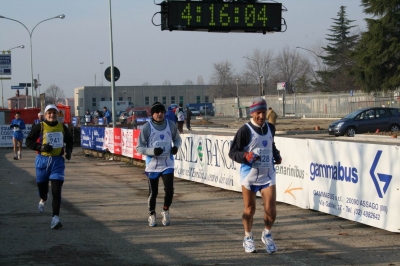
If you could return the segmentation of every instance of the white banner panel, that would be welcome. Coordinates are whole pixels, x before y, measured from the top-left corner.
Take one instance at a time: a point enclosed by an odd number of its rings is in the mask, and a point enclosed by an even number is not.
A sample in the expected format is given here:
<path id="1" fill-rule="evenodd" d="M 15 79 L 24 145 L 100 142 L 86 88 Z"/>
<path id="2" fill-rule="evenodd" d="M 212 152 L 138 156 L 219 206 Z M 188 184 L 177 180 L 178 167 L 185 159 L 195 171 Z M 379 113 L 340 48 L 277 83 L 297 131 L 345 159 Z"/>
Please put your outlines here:
<path id="1" fill-rule="evenodd" d="M 131 129 L 121 129 L 122 141 L 122 155 L 131 158 L 133 158 L 133 130 Z"/>
<path id="2" fill-rule="evenodd" d="M 228 155 L 231 141 L 232 141 L 233 137 L 227 136 L 203 135 L 181 134 L 182 141 L 182 145 L 175 157 L 175 170 L 174 175 L 177 177 L 192 181 L 198 182 L 222 188 L 241 192 L 241 188 L 239 174 L 240 164 L 237 163 L 230 159 Z"/>
<path id="3" fill-rule="evenodd" d="M 104 145 L 103 149 L 105 150 L 109 149 L 107 150 L 111 153 L 114 153 L 114 129 L 112 128 L 105 128 Z"/>
<path id="4" fill-rule="evenodd" d="M 308 197 L 309 193 L 308 186 L 308 169 L 306 166 L 308 150 L 308 144 L 306 139 L 299 139 L 280 137 L 275 137 L 275 143 L 277 148 L 280 152 L 282 159 L 282 165 L 275 165 L 277 184 L 276 183 L 277 195 L 277 201 L 286 203 L 307 209 L 309 208 L 309 201 Z"/>
<path id="5" fill-rule="evenodd" d="M 310 208 L 369 225 L 395 232 L 399 232 L 400 224 L 398 219 L 400 215 L 400 209 L 397 205 L 400 201 L 400 180 L 399 147 L 390 145 L 358 143 L 349 142 L 309 140 L 309 160 L 308 164 L 309 170 L 309 190 Z"/>
<path id="6" fill-rule="evenodd" d="M 3 147 L 13 147 L 12 139 L 13 133 L 13 129 L 10 129 L 10 125 L 0 125 L 0 148 Z M 25 124 L 26 127 L 23 131 L 22 129 L 24 139 L 23 140 L 23 147 L 25 147 L 25 140 L 32 128 L 32 124 Z"/>

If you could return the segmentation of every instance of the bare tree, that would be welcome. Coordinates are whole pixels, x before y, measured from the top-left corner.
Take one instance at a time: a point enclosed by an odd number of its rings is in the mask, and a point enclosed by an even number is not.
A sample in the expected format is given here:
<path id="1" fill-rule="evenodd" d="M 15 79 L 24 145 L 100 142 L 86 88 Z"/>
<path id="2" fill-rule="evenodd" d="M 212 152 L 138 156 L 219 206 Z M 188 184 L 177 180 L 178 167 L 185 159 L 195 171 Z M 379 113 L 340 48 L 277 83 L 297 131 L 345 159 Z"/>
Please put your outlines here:
<path id="1" fill-rule="evenodd" d="M 170 80 L 163 80 L 165 81 L 161 84 L 164 85 L 171 85 L 171 84 Z"/>
<path id="2" fill-rule="evenodd" d="M 46 89 L 45 94 L 45 98 L 47 103 L 56 104 L 57 102 L 61 102 L 65 100 L 65 96 L 63 90 L 62 90 L 57 86 L 54 84 L 52 84 Z"/>
<path id="3" fill-rule="evenodd" d="M 186 79 L 183 83 L 183 85 L 193 85 L 194 83 L 194 82 L 188 79 Z"/>
<path id="4" fill-rule="evenodd" d="M 205 85 L 203 77 L 200 75 L 199 77 L 198 75 L 197 81 L 197 85 Z"/>
<path id="5" fill-rule="evenodd" d="M 228 61 L 223 61 L 225 62 L 214 63 L 214 71 L 211 78 L 211 84 L 216 85 L 217 90 L 212 92 L 214 95 L 218 97 L 234 96 L 234 94 L 232 90 L 234 87 L 233 88 L 234 82 L 234 77 L 233 79 L 234 72 L 232 69 L 232 64 Z"/>
<path id="6" fill-rule="evenodd" d="M 307 59 L 302 56 L 294 49 L 290 50 L 288 46 L 284 46 L 278 56 L 274 62 L 274 65 L 278 73 L 274 77 L 277 82 L 286 82 L 286 93 L 293 93 L 295 84 L 298 79 L 304 78 L 309 72 L 310 65 Z"/>
<path id="7" fill-rule="evenodd" d="M 242 74 L 249 80 L 254 84 L 260 84 L 260 79 L 261 80 L 263 84 L 262 88 L 266 88 L 268 83 L 270 83 L 270 80 L 274 73 L 274 69 L 273 66 L 275 58 L 273 58 L 273 51 L 265 51 L 263 52 L 256 48 L 251 56 L 243 56 L 243 58 L 247 60 L 246 63 L 246 71 Z"/>

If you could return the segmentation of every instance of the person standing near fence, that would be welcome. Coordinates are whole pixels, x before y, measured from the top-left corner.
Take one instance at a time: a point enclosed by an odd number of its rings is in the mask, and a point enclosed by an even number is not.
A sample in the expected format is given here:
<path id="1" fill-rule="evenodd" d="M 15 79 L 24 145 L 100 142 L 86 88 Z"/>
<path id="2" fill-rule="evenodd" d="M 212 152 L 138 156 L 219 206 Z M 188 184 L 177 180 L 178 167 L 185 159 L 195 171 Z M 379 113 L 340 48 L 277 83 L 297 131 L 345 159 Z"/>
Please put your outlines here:
<path id="1" fill-rule="evenodd" d="M 183 126 L 185 119 L 184 111 L 182 105 L 182 103 L 179 103 L 179 107 L 177 108 L 176 109 L 175 114 L 177 118 L 177 123 L 178 129 L 181 134 L 183 133 Z"/>
<path id="2" fill-rule="evenodd" d="M 276 217 L 276 173 L 274 168 L 274 164 L 280 164 L 282 160 L 281 156 L 274 143 L 275 126 L 266 122 L 267 103 L 264 98 L 258 97 L 252 100 L 250 107 L 251 120 L 239 129 L 235 135 L 228 154 L 231 159 L 240 164 L 240 179 L 244 204 L 244 209 L 242 218 L 245 234 L 243 242 L 243 246 L 248 254 L 256 252 L 252 231 L 253 219 L 256 209 L 256 193 L 260 192 L 263 201 L 264 215 L 264 222 L 265 226 L 261 236 L 261 240 L 265 245 L 267 253 L 275 253 L 277 248 L 272 237 L 271 230 Z"/>
<path id="3" fill-rule="evenodd" d="M 278 117 L 278 116 L 274 110 L 270 107 L 269 106 L 269 110 L 268 110 L 266 118 L 267 118 L 268 122 L 274 125 L 276 125 L 276 121 Z"/>
<path id="4" fill-rule="evenodd" d="M 191 131 L 191 121 L 192 113 L 190 109 L 189 108 L 188 106 L 186 109 L 186 126 L 189 131 Z"/>
<path id="5" fill-rule="evenodd" d="M 139 135 L 137 149 L 138 153 L 146 155 L 146 164 L 145 173 L 147 177 L 149 190 L 148 199 L 148 204 L 149 216 L 148 220 L 149 226 L 153 227 L 157 225 L 156 214 L 156 200 L 158 193 L 158 186 L 160 177 L 163 179 L 165 195 L 162 211 L 162 224 L 166 226 L 170 225 L 170 214 L 169 209 L 172 202 L 174 191 L 174 155 L 177 153 L 182 141 L 176 125 L 165 117 L 165 106 L 159 102 L 155 102 L 151 108 L 151 120 L 143 125 Z"/>
<path id="6" fill-rule="evenodd" d="M 11 122 L 10 128 L 13 129 L 13 139 L 12 137 L 14 154 L 14 160 L 20 160 L 21 158 L 22 147 L 23 141 L 23 134 L 22 130 L 26 129 L 24 121 L 20 118 L 21 114 L 18 112 L 16 112 L 15 117 Z"/>
<path id="7" fill-rule="evenodd" d="M 36 179 L 40 200 L 38 206 L 39 212 L 44 213 L 48 199 L 49 186 L 49 182 L 51 183 L 52 199 L 52 208 L 53 210 L 51 224 L 51 229 L 57 229 L 63 226 L 60 220 L 59 216 L 61 204 L 61 192 L 64 181 L 65 169 L 65 159 L 70 160 L 73 147 L 73 138 L 68 129 L 65 125 L 58 122 L 58 117 L 59 109 L 54 105 L 48 105 L 45 109 L 45 121 L 33 126 L 26 140 L 26 146 L 31 149 L 37 151 L 35 163 L 36 171 Z"/>

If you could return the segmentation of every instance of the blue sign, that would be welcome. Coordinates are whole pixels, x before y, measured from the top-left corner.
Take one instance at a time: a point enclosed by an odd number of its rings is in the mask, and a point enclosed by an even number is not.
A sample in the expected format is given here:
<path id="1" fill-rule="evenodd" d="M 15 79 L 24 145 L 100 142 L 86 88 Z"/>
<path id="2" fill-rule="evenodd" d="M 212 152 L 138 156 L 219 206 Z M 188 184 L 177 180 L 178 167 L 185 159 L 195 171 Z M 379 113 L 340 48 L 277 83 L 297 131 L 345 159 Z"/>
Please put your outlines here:
<path id="1" fill-rule="evenodd" d="M 17 86 L 11 86 L 11 89 L 15 90 L 13 89 L 17 90 L 21 90 L 25 89 L 25 87 Z"/>
<path id="2" fill-rule="evenodd" d="M 376 189 L 379 197 L 383 199 L 382 190 L 385 195 L 388 188 L 392 178 L 392 175 L 377 173 L 378 178 L 376 177 L 375 175 L 375 171 L 381 155 L 382 154 L 382 150 L 378 150 L 372 165 L 370 169 L 370 176 L 371 176 Z M 379 179 L 380 182 L 384 183 L 383 189 L 381 189 L 381 187 L 379 183 L 378 184 L 378 179 Z"/>
<path id="3" fill-rule="evenodd" d="M 72 123 L 74 126 L 75 128 L 78 124 L 78 118 L 77 117 L 73 117 L 72 119 Z"/>

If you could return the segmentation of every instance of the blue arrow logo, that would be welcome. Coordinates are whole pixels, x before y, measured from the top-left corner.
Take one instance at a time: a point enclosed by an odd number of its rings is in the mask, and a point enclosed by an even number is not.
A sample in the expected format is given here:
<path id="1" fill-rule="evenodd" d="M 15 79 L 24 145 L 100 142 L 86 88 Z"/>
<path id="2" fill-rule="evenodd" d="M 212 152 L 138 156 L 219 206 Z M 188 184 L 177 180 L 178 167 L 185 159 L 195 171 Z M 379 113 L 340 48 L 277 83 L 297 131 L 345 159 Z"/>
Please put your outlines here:
<path id="1" fill-rule="evenodd" d="M 377 191 L 380 198 L 383 198 L 382 192 L 379 184 L 377 179 L 375 175 L 375 170 L 380 158 L 382 151 L 380 150 L 378 150 L 370 170 L 370 174 L 371 176 Z M 388 188 L 392 178 L 392 175 L 377 173 L 377 175 L 379 179 L 379 181 L 386 183 L 385 184 L 383 187 L 383 192 L 385 195 Z"/>

